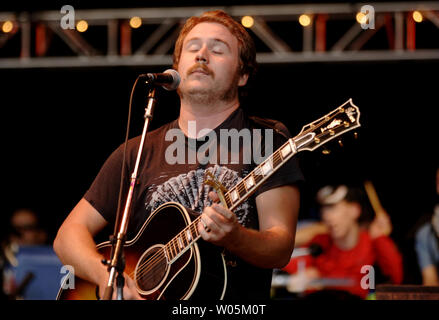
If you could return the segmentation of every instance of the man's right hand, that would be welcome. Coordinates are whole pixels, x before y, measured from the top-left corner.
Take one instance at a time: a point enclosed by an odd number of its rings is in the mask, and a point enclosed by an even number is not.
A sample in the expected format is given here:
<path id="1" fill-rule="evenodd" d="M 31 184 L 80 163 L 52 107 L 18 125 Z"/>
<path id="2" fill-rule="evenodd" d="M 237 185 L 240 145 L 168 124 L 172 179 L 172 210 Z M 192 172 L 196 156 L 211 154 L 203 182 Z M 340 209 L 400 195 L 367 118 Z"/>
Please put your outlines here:
<path id="1" fill-rule="evenodd" d="M 123 291 L 123 299 L 126 300 L 145 300 L 145 299 L 141 297 L 137 290 L 134 280 L 125 273 L 124 272 L 124 277 L 125 281 Z M 108 273 L 107 275 L 107 279 L 106 279 L 100 283 L 102 283 L 99 287 L 99 296 L 101 300 L 104 296 L 105 290 L 107 286 L 108 282 Z M 117 298 L 116 281 L 114 281 L 114 289 L 113 291 L 112 300 L 116 300 Z"/>

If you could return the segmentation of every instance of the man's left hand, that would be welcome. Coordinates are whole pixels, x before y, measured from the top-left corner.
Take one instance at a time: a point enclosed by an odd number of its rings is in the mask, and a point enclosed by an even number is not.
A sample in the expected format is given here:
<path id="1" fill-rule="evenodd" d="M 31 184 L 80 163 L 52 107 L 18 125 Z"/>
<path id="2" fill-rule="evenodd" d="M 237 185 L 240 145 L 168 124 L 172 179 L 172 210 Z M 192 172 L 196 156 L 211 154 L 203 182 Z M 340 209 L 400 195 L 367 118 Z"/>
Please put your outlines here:
<path id="1" fill-rule="evenodd" d="M 239 230 L 241 226 L 238 221 L 236 215 L 231 211 L 224 207 L 220 204 L 215 202 L 218 201 L 218 195 L 214 192 L 210 192 L 209 195 L 210 199 L 214 202 L 211 206 L 204 209 L 198 227 L 198 231 L 204 240 L 219 246 L 227 247 L 238 241 Z"/>

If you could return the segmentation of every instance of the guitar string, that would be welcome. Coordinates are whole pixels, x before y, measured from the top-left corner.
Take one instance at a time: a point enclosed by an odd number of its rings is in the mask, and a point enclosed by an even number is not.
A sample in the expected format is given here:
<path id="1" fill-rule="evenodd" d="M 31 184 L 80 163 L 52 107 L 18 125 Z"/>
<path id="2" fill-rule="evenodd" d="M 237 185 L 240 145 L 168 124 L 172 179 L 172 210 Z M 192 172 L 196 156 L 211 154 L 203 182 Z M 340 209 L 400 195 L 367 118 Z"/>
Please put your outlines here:
<path id="1" fill-rule="evenodd" d="M 176 239 L 180 236 L 185 232 L 187 231 L 191 232 L 191 237 L 194 238 L 193 235 L 195 233 L 195 237 L 196 239 L 199 235 L 194 223 L 198 222 L 198 221 L 200 217 L 197 217 L 192 223 L 187 226 L 175 237 L 169 241 L 166 245 L 162 247 L 162 249 L 158 251 L 146 261 L 141 265 L 137 268 L 139 276 L 143 274 L 142 273 L 146 272 L 145 267 L 154 263 L 162 261 L 165 257 L 163 249 L 169 249 L 167 251 L 171 253 L 172 254 L 168 254 L 172 261 L 171 255 L 173 255 L 173 251 L 171 247 L 172 245 L 177 246 Z M 156 255 L 160 253 L 160 251 L 162 251 L 163 255 L 161 259 Z M 136 271 L 134 271 L 131 275 L 133 276 Z M 188 243 L 192 242 L 188 239 Z M 179 252 L 174 256 L 174 257 L 179 254 Z M 188 245 L 185 246 L 188 247 Z"/>
<path id="2" fill-rule="evenodd" d="M 151 257 L 145 262 L 138 267 L 137 270 L 138 275 L 136 278 L 138 279 L 143 276 L 145 272 L 149 272 L 153 267 L 159 263 L 166 257 L 162 256 L 163 257 L 157 256 L 159 253 L 159 251 Z M 168 244 L 173 245 L 177 247 L 178 238 L 179 236 L 181 240 L 181 234 L 182 234 L 184 230 L 177 235 L 177 236 L 170 240 Z M 276 156 L 280 160 L 280 156 L 276 151 L 274 154 L 269 157 L 271 158 L 275 158 Z M 238 186 L 239 186 L 241 191 L 246 190 L 244 185 L 240 183 Z M 136 271 L 135 271 L 130 275 L 133 276 Z M 253 171 L 257 171 L 258 167 Z M 240 196 L 240 199 L 244 198 Z M 147 268 L 149 265 L 149 269 Z M 168 245 L 164 246 L 167 247 Z M 188 247 L 188 245 L 185 246 Z M 177 255 L 179 254 L 178 252 Z"/>
<path id="3" fill-rule="evenodd" d="M 138 273 L 136 278 L 138 279 L 144 276 L 148 271 L 148 273 L 154 269 L 152 268 L 159 266 L 159 262 L 166 258 L 163 249 L 158 251 L 145 262 L 137 268 Z M 240 183 L 231 190 L 225 194 L 230 198 L 230 192 L 236 188 L 239 196 L 239 200 L 246 198 L 245 195 L 241 196 L 241 191 L 248 193 L 248 189 L 245 186 L 244 182 L 245 177 Z M 270 154 L 269 158 L 263 162 L 265 163 L 268 161 L 274 162 L 279 160 L 284 161 L 281 156 L 279 150 L 283 148 L 287 143 L 286 143 L 271 155 Z M 188 229 L 198 221 L 200 217 L 195 220 L 187 227 L 175 237 L 169 241 L 169 244 L 172 245 L 176 248 L 178 248 L 178 238 L 182 234 L 184 230 Z M 261 164 L 252 171 L 249 175 L 254 175 L 257 171 L 261 171 L 262 173 L 261 175 L 264 175 L 260 168 L 264 165 Z M 328 132 L 323 132 L 315 136 L 320 137 L 326 134 Z M 193 243 L 190 242 L 196 242 L 188 240 L 188 244 L 183 246 L 187 247 Z M 318 124 L 313 130 L 320 128 L 323 124 Z M 323 121 L 325 123 L 332 119 L 335 115 L 329 117 L 329 120 Z M 131 275 L 132 277 L 136 273 L 136 269 Z M 275 167 L 271 165 L 271 169 L 275 169 Z M 163 247 L 164 248 L 168 247 L 168 244 Z M 176 254 L 178 255 L 181 251 Z M 306 132 L 311 130 L 307 130 Z"/>
<path id="4" fill-rule="evenodd" d="M 149 272 L 162 262 L 165 258 L 163 250 L 159 250 L 151 257 L 137 268 L 137 275 L 136 280 L 142 278 L 146 272 L 150 273 Z M 268 161 L 274 162 L 279 161 L 283 161 L 278 150 L 272 154 L 268 159 L 264 161 L 264 163 Z M 178 248 L 178 242 L 177 238 L 180 237 L 184 230 L 177 235 L 177 236 L 170 240 L 168 244 L 172 245 Z M 238 185 L 233 188 L 238 188 L 239 195 L 243 191 L 248 192 L 244 185 L 242 180 Z M 259 170 L 262 165 L 262 163 L 252 171 L 255 172 Z M 239 197 L 241 201 L 246 198 L 244 193 L 244 195 Z M 136 269 L 131 275 L 132 277 L 136 273 Z M 185 247 L 189 247 L 186 244 Z M 196 222 L 194 221 L 191 225 Z M 167 244 L 164 248 L 168 246 Z M 177 255 L 180 253 L 178 251 Z M 160 252 L 162 253 L 160 256 Z"/>
<path id="5" fill-rule="evenodd" d="M 177 245 L 175 242 L 177 241 L 176 238 L 185 231 L 192 231 L 189 229 L 192 229 L 196 235 L 196 239 L 199 235 L 195 225 L 200 219 L 200 215 L 189 225 L 180 232 L 177 236 L 172 239 L 163 247 L 159 250 L 145 262 L 137 268 L 137 275 L 136 280 L 143 276 L 147 272 L 148 272 L 166 258 L 163 249 L 167 248 L 170 249 L 171 244 Z M 136 269 L 131 275 L 132 278 L 136 272 Z M 157 256 L 161 252 L 163 256 Z M 193 237 L 193 232 L 191 232 L 191 237 Z M 192 240 L 187 240 L 189 244 Z M 174 257 L 180 253 L 178 252 Z M 186 247 L 190 247 L 187 244 Z M 146 267 L 150 267 L 149 269 Z M 170 259 L 171 260 L 174 258 Z"/>
<path id="6" fill-rule="evenodd" d="M 303 132 L 302 135 L 304 135 L 310 132 L 320 128 L 324 124 L 331 121 L 334 118 L 341 112 L 344 113 L 344 108 L 342 112 L 339 107 L 336 110 L 332 111 L 333 115 L 327 115 L 323 117 L 322 121 L 313 128 L 311 127 Z M 290 143 L 288 141 L 283 145 L 265 160 L 264 162 L 270 161 L 274 162 L 280 158 L 283 162 L 285 160 L 280 155 L 280 150 Z M 240 183 L 224 195 L 230 197 L 230 195 L 234 189 L 238 190 L 239 196 L 241 191 L 249 192 L 245 186 L 244 181 L 247 177 L 240 182 Z M 261 170 L 262 164 L 261 164 L 252 171 L 248 176 L 252 175 L 255 180 L 254 173 Z M 321 132 L 323 133 L 317 134 L 315 138 L 319 138 L 327 133 L 325 132 Z M 278 159 L 274 159 L 277 155 Z M 272 170 L 276 168 L 272 166 Z M 259 175 L 264 175 L 263 173 Z M 328 119 L 324 118 L 328 117 Z"/>
<path id="7" fill-rule="evenodd" d="M 147 272 L 150 274 L 149 278 L 155 275 L 151 272 L 158 267 L 160 262 L 165 259 L 164 250 L 159 250 L 150 258 L 138 268 L 138 274 L 137 279 L 141 280 Z M 270 156 L 265 162 L 270 161 L 275 162 L 281 160 L 281 162 L 285 160 L 281 156 L 279 150 L 278 150 Z M 249 192 L 248 191 L 244 184 L 242 180 L 239 184 L 232 189 L 238 189 L 239 196 L 241 191 Z M 177 237 L 179 237 L 184 232 L 181 232 L 168 243 L 176 248 L 178 248 Z M 255 173 L 259 170 L 261 170 L 261 165 L 256 167 L 251 174 Z M 326 134 L 326 132 L 321 132 L 323 133 L 317 135 L 318 138 Z M 245 193 L 243 198 L 241 195 L 239 199 L 245 198 Z M 276 169 L 273 165 L 271 169 Z M 156 255 L 161 253 L 161 257 Z M 164 248 L 168 247 L 167 244 Z M 189 247 L 186 244 L 185 247 Z M 178 251 L 177 255 L 180 253 Z M 193 223 L 197 220 L 197 218 Z M 185 228 L 183 231 L 187 229 Z M 229 194 L 230 192 L 226 193 Z"/>
<path id="8" fill-rule="evenodd" d="M 165 258 L 163 250 L 160 250 L 151 257 L 137 268 L 137 274 L 136 279 L 141 280 L 145 273 L 152 271 L 152 269 L 161 263 Z M 241 196 L 241 191 L 245 191 L 245 193 L 249 193 L 248 192 L 242 180 L 238 185 L 233 187 L 238 189 L 239 196 L 239 200 L 246 198 L 245 195 Z M 264 161 L 264 163 L 268 161 L 275 162 L 283 159 L 281 158 L 280 153 L 277 151 L 271 155 L 268 159 Z M 180 237 L 183 232 L 180 232 L 177 236 L 170 240 L 168 243 L 178 248 L 178 242 L 177 238 Z M 257 169 L 261 169 L 260 168 L 262 164 L 253 170 L 256 174 Z M 131 275 L 132 277 L 136 273 L 136 269 Z M 160 256 L 160 251 L 163 253 Z M 188 245 L 184 246 L 188 248 Z M 196 222 L 194 221 L 191 225 Z M 180 253 L 178 251 L 177 255 Z M 226 193 L 229 194 L 230 192 Z"/>

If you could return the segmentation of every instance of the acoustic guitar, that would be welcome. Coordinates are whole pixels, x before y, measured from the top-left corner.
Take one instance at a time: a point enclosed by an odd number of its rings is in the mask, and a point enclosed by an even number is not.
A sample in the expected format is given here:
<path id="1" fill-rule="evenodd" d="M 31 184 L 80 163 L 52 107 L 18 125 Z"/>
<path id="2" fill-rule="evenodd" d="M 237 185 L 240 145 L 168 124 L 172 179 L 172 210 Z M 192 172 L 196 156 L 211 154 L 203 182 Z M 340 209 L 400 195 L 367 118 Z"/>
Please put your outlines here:
<path id="1" fill-rule="evenodd" d="M 135 282 L 138 292 L 143 298 L 151 300 L 184 300 L 188 299 L 205 300 L 216 300 L 224 298 L 227 288 L 227 272 L 223 249 L 201 240 L 197 228 L 201 216 L 176 202 L 168 202 L 155 209 L 145 222 L 135 238 L 125 243 L 124 252 L 126 266 L 125 271 Z M 204 180 L 216 190 L 223 206 L 233 211 L 249 197 L 275 172 L 298 152 L 307 150 L 312 151 L 341 135 L 360 126 L 359 120 L 360 114 L 358 107 L 350 99 L 343 104 L 323 117 L 303 127 L 298 135 L 291 138 L 230 190 L 226 190 L 212 175 L 208 174 Z M 74 276 L 74 286 L 70 282 L 73 278 L 65 276 L 57 297 L 58 300 L 75 300 L 98 299 L 97 286 Z M 109 258 L 112 246 L 109 240 L 97 246 L 98 251 L 104 256 Z"/>

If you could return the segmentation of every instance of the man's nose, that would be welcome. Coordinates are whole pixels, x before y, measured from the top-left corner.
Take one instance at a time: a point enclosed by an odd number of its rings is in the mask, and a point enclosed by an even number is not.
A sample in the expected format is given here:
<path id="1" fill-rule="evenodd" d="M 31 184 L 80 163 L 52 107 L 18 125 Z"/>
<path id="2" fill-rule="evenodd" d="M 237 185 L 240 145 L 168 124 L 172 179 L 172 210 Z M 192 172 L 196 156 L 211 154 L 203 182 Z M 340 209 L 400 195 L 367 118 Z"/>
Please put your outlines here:
<path id="1" fill-rule="evenodd" d="M 196 62 L 199 63 L 204 64 L 208 64 L 209 60 L 208 59 L 208 53 L 206 45 L 205 45 L 201 47 L 196 56 Z"/>

